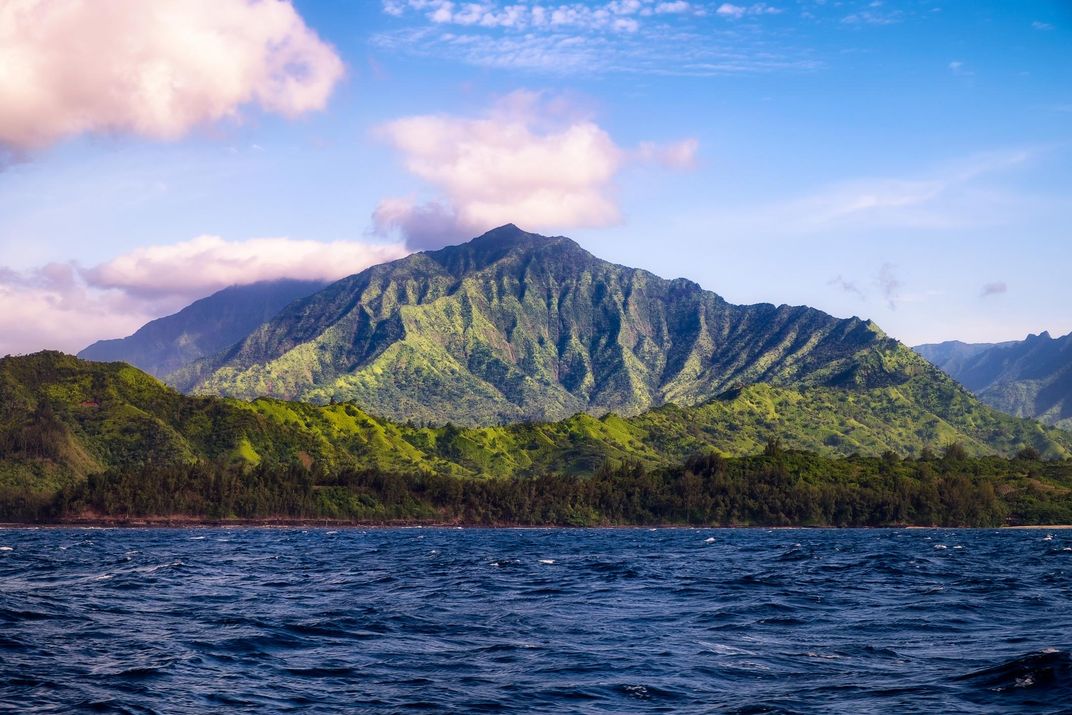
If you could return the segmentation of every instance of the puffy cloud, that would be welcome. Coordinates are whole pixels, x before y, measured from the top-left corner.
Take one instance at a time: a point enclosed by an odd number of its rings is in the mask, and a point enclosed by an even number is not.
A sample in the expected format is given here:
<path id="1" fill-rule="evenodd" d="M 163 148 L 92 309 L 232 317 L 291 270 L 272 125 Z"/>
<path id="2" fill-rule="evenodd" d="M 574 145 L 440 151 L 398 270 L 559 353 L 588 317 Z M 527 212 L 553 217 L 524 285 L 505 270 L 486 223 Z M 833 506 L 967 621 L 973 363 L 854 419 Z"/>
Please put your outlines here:
<path id="1" fill-rule="evenodd" d="M 17 152 L 43 147 L 67 136 L 88 132 L 127 132 L 159 139 L 175 139 L 201 123 L 237 117 L 241 106 L 249 104 L 290 117 L 324 107 L 344 68 L 340 59 L 303 21 L 288 1 L 267 0 L 9 0 L 0 6 L 0 143 Z"/>
<path id="2" fill-rule="evenodd" d="M 670 2 L 659 2 L 654 8 L 654 14 L 672 14 L 688 12 L 691 8 L 690 3 L 684 0 L 675 0 Z"/>
<path id="3" fill-rule="evenodd" d="M 23 352 L 51 348 L 74 352 L 99 339 L 128 335 L 149 320 L 174 312 L 193 301 L 228 286 L 284 278 L 334 280 L 359 271 L 371 265 L 400 257 L 408 252 L 400 245 L 340 241 L 333 244 L 273 237 L 230 242 L 214 236 L 204 236 L 172 245 L 140 248 L 88 269 L 73 263 L 54 263 L 26 272 L 0 268 L 0 354 Z"/>
<path id="4" fill-rule="evenodd" d="M 407 246 L 415 250 L 427 250 L 462 241 L 470 236 L 464 223 L 460 221 L 453 207 L 435 201 L 419 204 L 410 199 L 392 198 L 381 201 L 375 210 L 372 217 L 374 228 L 381 234 L 396 232 L 405 237 Z"/>
<path id="5" fill-rule="evenodd" d="M 413 116 L 395 120 L 379 128 L 379 134 L 403 154 L 406 169 L 443 193 L 444 200 L 422 205 L 407 199 L 386 199 L 373 214 L 374 225 L 381 233 L 399 229 L 411 247 L 426 248 L 510 222 L 535 230 L 604 226 L 620 221 L 620 210 L 613 196 L 613 180 L 629 162 L 656 162 L 675 168 L 690 166 L 699 144 L 692 139 L 664 146 L 646 142 L 633 152 L 619 147 L 607 132 L 590 119 L 577 115 L 566 102 L 545 100 L 541 95 L 517 91 L 497 103 L 484 117 L 469 118 L 440 115 Z"/>
<path id="6" fill-rule="evenodd" d="M 334 280 L 360 271 L 371 265 L 401 257 L 407 252 L 397 244 L 370 244 L 350 241 L 324 242 L 283 238 L 258 238 L 241 241 L 227 241 L 217 236 L 206 235 L 177 244 L 139 248 L 82 272 L 88 283 L 98 288 L 119 289 L 131 295 L 152 298 L 171 296 L 191 299 L 206 295 L 228 286 L 281 278 Z"/>
<path id="7" fill-rule="evenodd" d="M 120 291 L 95 291 L 84 282 L 73 265 L 56 263 L 21 273 L 0 268 L 0 354 L 31 352 L 42 349 L 56 349 L 75 352 L 97 339 L 127 335 L 149 320 L 164 313 L 154 313 L 151 306 L 131 299 Z"/>

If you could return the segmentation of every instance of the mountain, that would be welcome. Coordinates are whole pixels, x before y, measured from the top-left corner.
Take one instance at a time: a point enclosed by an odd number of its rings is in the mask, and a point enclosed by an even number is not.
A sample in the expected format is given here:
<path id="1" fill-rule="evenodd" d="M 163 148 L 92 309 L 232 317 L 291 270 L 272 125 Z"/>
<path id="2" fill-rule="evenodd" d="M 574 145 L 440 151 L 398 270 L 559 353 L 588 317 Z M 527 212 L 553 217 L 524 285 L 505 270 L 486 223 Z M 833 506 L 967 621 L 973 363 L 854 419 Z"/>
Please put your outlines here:
<path id="1" fill-rule="evenodd" d="M 149 322 L 128 338 L 97 341 L 77 354 L 84 359 L 100 361 L 124 361 L 157 376 L 167 375 L 200 358 L 217 353 L 238 342 L 288 304 L 322 289 L 327 283 L 316 281 L 278 280 L 230 287 L 197 301 L 175 314 Z"/>
<path id="2" fill-rule="evenodd" d="M 1072 430 L 1072 334 L 1054 339 L 1047 331 L 1039 335 L 1030 335 L 1025 340 L 995 344 L 945 343 L 919 346 L 914 349 L 977 395 L 983 402 L 1012 415 L 1037 418 L 1047 424 Z"/>
<path id="3" fill-rule="evenodd" d="M 462 245 L 418 254 L 367 269 L 289 306 L 232 347 L 167 376 L 167 381 L 186 392 L 252 398 L 263 395 L 314 402 L 351 401 L 382 417 L 477 425 L 522 420 L 557 420 L 578 412 L 634 414 L 667 403 L 696 404 L 728 390 L 756 383 L 797 388 L 821 386 L 863 389 L 901 383 L 928 366 L 868 321 L 836 318 L 809 307 L 733 304 L 685 279 L 670 280 L 598 259 L 568 238 L 539 236 L 508 224 Z"/>
<path id="4" fill-rule="evenodd" d="M 918 345 L 912 349 L 948 374 L 959 371 L 964 364 L 982 353 L 994 348 L 1006 346 L 1013 344 L 1012 342 L 994 343 L 966 343 L 959 341 L 947 341 L 942 343 Z"/>
<path id="5" fill-rule="evenodd" d="M 315 405 L 262 398 L 250 402 L 216 397 L 185 396 L 126 363 L 91 363 L 53 351 L 0 359 L 0 513 L 20 512 L 18 506 L 48 501 L 61 489 L 108 470 L 126 473 L 159 468 L 230 464 L 240 468 L 314 469 L 329 475 L 345 469 L 483 477 L 591 475 L 605 464 L 639 463 L 652 468 L 676 464 L 695 454 L 714 450 L 730 456 L 757 454 L 774 437 L 786 448 L 808 450 L 825 455 L 881 455 L 889 449 L 906 456 L 959 441 L 969 455 L 1013 454 L 1028 446 L 1049 457 L 1072 456 L 1072 434 L 992 411 L 934 368 L 905 382 L 851 392 L 841 387 L 782 388 L 764 384 L 751 385 L 692 407 L 666 405 L 626 419 L 612 413 L 597 417 L 582 412 L 553 424 L 534 422 L 478 428 L 422 427 L 373 417 L 354 404 Z"/>

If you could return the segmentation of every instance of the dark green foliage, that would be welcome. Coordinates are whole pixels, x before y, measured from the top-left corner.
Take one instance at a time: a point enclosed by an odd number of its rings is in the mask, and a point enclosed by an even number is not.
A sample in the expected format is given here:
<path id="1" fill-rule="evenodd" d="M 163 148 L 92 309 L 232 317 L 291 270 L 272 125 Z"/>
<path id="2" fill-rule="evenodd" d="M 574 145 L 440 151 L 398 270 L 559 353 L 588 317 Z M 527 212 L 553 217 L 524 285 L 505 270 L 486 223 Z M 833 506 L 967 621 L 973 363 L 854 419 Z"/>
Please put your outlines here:
<path id="1" fill-rule="evenodd" d="M 1004 524 L 1072 523 L 1072 462 L 1031 463 L 993 458 L 931 462 L 893 458 L 826 458 L 812 453 L 780 450 L 757 456 L 728 459 L 713 452 L 692 457 L 680 466 L 651 470 L 636 462 L 604 467 L 584 478 L 555 475 L 504 479 L 477 479 L 428 474 L 345 469 L 331 475 L 299 467 L 242 469 L 221 464 L 150 468 L 97 475 L 62 490 L 49 502 L 28 511 L 23 504 L 0 502 L 7 518 L 30 519 L 176 517 L 211 519 L 317 519 L 372 523 L 408 522 L 519 525 L 600 525 L 633 524 L 817 526 L 877 526 L 900 525 L 997 526 Z"/>
<path id="2" fill-rule="evenodd" d="M 553 473 L 574 476 L 590 475 L 603 464 L 636 461 L 648 467 L 670 466 L 697 452 L 715 450 L 728 455 L 752 454 L 767 448 L 769 457 L 791 449 L 843 455 L 919 454 L 933 445 L 959 445 L 949 459 L 997 453 L 1062 457 L 1070 453 L 1072 435 L 983 409 L 955 385 L 937 391 L 933 383 L 914 379 L 902 385 L 849 393 L 839 388 L 815 387 L 800 391 L 755 384 L 695 407 L 664 406 L 630 418 L 607 415 L 597 418 L 582 412 L 556 423 L 529 422 L 485 428 L 399 424 L 373 417 L 349 402 L 320 406 L 263 398 L 250 402 L 208 397 L 186 397 L 126 364 L 88 362 L 49 352 L 0 360 L 0 484 L 45 493 L 102 471 L 217 463 L 288 469 L 294 465 L 334 472 L 343 469 L 370 469 L 380 472 L 419 472 L 478 477 L 530 476 Z M 944 419 L 915 405 L 929 401 L 944 410 Z"/>
<path id="3" fill-rule="evenodd" d="M 0 515 L 15 520 L 93 516 L 185 515 L 211 519 L 280 517 L 376 521 L 419 520 L 533 524 L 666 523 L 862 524 L 903 523 L 992 524 L 1008 518 L 1026 521 L 1068 521 L 1069 463 L 1039 460 L 1041 450 L 1023 448 L 1029 438 L 1052 455 L 1068 449 L 1067 434 L 1026 422 L 975 412 L 977 434 L 989 434 L 1017 459 L 986 458 L 986 444 L 954 430 L 927 432 L 910 418 L 899 423 L 877 409 L 911 387 L 881 388 L 846 399 L 836 387 L 795 392 L 759 385 L 694 408 L 666 406 L 629 419 L 579 414 L 561 422 L 474 428 L 401 425 L 373 418 L 352 404 L 319 406 L 262 399 L 251 402 L 183 396 L 136 369 L 120 364 L 88 363 L 56 352 L 0 360 Z M 862 444 L 871 456 L 835 456 Z M 946 444 L 940 459 L 924 448 L 927 443 Z M 841 435 L 835 447 L 826 444 L 831 430 Z M 736 458 L 711 454 L 712 447 Z"/>

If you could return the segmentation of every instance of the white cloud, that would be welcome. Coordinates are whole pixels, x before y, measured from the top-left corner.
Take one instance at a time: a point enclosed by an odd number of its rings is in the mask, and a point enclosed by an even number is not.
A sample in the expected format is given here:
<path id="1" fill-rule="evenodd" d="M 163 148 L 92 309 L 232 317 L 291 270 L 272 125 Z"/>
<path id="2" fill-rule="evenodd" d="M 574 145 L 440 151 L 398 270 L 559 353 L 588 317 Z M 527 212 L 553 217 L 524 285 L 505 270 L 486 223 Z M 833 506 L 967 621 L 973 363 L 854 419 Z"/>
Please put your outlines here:
<path id="1" fill-rule="evenodd" d="M 1036 30 L 1043 31 L 1051 30 L 1055 27 L 1052 24 L 1039 21 L 1032 21 L 1032 28 Z"/>
<path id="2" fill-rule="evenodd" d="M 121 132 L 161 139 L 176 139 L 202 123 L 238 117 L 241 106 L 252 105 L 289 117 L 323 108 L 344 69 L 333 49 L 307 27 L 290 3 L 280 0 L 11 0 L 0 5 L 0 143 L 19 152 L 43 147 L 66 137 L 88 132 Z"/>
<path id="3" fill-rule="evenodd" d="M 735 19 L 740 19 L 747 15 L 775 15 L 780 14 L 781 10 L 763 2 L 759 2 L 749 5 L 735 5 L 729 2 L 718 5 L 718 8 L 714 14 Z"/>
<path id="4" fill-rule="evenodd" d="M 397 244 L 372 244 L 350 241 L 323 242 L 285 238 L 257 238 L 240 241 L 228 241 L 218 236 L 204 235 L 182 243 L 139 248 L 82 272 L 88 283 L 94 287 L 121 290 L 132 295 L 152 298 L 177 296 L 185 300 L 203 296 L 230 285 L 245 284 L 281 278 L 334 280 L 360 271 L 371 265 L 401 257 L 406 252 Z"/>
<path id="5" fill-rule="evenodd" d="M 660 144 L 652 142 L 641 142 L 635 154 L 641 161 L 657 163 L 667 168 L 681 170 L 694 168 L 699 145 L 698 139 L 693 138 L 683 140 L 666 144 Z"/>
<path id="6" fill-rule="evenodd" d="M 371 265 L 400 257 L 409 252 L 399 244 L 371 244 L 348 241 L 327 243 L 279 238 L 261 238 L 231 242 L 215 236 L 203 236 L 181 243 L 140 248 L 93 267 L 84 268 L 72 263 L 53 263 L 26 272 L 0 268 L 0 353 L 26 352 L 47 348 L 76 351 L 97 339 L 126 336 L 149 320 L 175 311 L 191 302 L 228 286 L 283 278 L 333 280 L 358 272 Z"/>
<path id="7" fill-rule="evenodd" d="M 651 0 L 613 0 L 599 4 L 573 3 L 526 4 L 514 3 L 504 4 L 495 0 L 480 2 L 464 2 L 452 0 L 386 0 L 383 4 L 384 13 L 394 17 L 402 17 L 408 12 L 420 13 L 428 20 L 436 24 L 468 27 L 524 29 L 536 27 L 570 27 L 591 30 L 617 32 L 635 32 L 640 23 L 628 16 L 636 15 L 646 16 L 652 14 Z M 689 7 L 687 2 L 662 2 L 658 12 L 680 12 L 677 6 Z"/>
<path id="8" fill-rule="evenodd" d="M 159 314 L 154 314 L 150 306 L 118 291 L 101 291 L 92 289 L 81 279 L 75 267 L 69 264 L 50 264 L 38 269 L 18 273 L 0 268 L 0 354 L 21 353 L 47 349 L 58 349 L 73 353 L 97 339 L 129 335 L 138 327 Z"/>
<path id="9" fill-rule="evenodd" d="M 672 2 L 659 2 L 653 9 L 654 14 L 675 14 L 689 12 L 692 8 L 690 3 L 683 0 L 677 0 Z"/>
<path id="10" fill-rule="evenodd" d="M 411 200 L 389 198 L 377 208 L 373 221 L 379 231 L 401 230 L 411 246 L 430 247 L 429 237 L 435 232 L 444 238 L 470 235 L 511 221 L 533 230 L 557 229 L 613 225 L 620 220 L 620 211 L 613 195 L 613 180 L 628 162 L 655 161 L 677 169 L 690 165 L 699 145 L 694 139 L 663 146 L 647 142 L 633 152 L 619 147 L 604 129 L 588 118 L 577 116 L 568 103 L 549 101 L 534 92 L 516 92 L 499 101 L 486 115 L 474 118 L 439 115 L 414 116 L 395 120 L 379 128 L 379 134 L 401 152 L 406 168 L 443 194 L 445 200 L 422 206 Z M 454 221 L 454 227 L 445 231 L 428 231 L 431 220 Z"/>
<path id="11" fill-rule="evenodd" d="M 729 3 L 722 3 L 715 11 L 716 15 L 735 19 L 739 19 L 749 15 L 767 15 L 778 14 L 782 11 L 765 3 L 758 3 L 746 6 Z"/>

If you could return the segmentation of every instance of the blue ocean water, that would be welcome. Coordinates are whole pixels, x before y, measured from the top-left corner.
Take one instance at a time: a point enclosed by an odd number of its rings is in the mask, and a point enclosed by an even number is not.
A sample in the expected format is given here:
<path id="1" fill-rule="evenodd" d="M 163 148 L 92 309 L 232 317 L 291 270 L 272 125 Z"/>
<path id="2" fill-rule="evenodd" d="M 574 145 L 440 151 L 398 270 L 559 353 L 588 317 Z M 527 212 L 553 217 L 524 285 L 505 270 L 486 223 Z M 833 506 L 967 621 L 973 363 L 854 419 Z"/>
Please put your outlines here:
<path id="1" fill-rule="evenodd" d="M 0 529 L 0 709 L 22 712 L 200 713 L 205 712 L 546 712 L 920 713 L 1071 712 L 1072 693 L 1072 532 L 935 530 L 758 530 L 206 529 Z"/>

